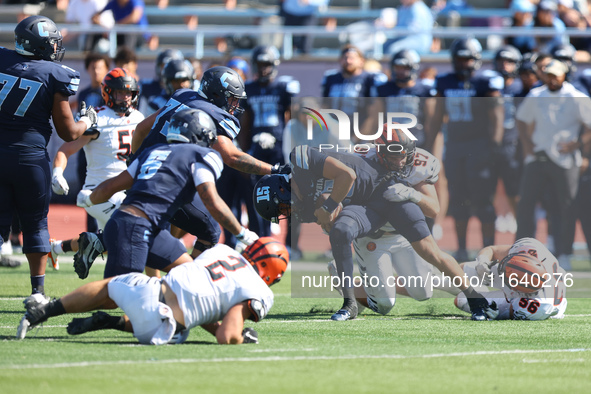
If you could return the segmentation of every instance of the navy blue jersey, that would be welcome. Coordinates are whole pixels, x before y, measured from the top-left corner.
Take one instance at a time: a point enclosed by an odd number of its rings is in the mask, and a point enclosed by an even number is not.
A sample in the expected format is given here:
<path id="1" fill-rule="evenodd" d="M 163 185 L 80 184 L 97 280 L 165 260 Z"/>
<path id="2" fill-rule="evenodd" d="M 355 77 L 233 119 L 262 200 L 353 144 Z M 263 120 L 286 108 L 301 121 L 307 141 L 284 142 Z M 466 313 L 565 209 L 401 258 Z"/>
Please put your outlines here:
<path id="1" fill-rule="evenodd" d="M 518 132 L 516 125 L 515 115 L 517 106 L 518 99 L 520 94 L 523 90 L 522 80 L 515 78 L 510 85 L 505 84 L 501 92 L 503 98 L 504 110 L 504 127 L 503 144 L 515 144 L 518 140 Z"/>
<path id="2" fill-rule="evenodd" d="M 350 115 L 359 110 L 356 98 L 363 97 L 370 97 L 370 93 L 371 87 L 375 84 L 374 80 L 381 80 L 386 81 L 387 77 L 382 73 L 377 74 L 364 71 L 360 74 L 346 79 L 340 71 L 336 70 L 329 70 L 324 75 L 322 82 L 322 97 L 330 97 L 334 98 L 330 104 L 330 108 L 338 109 Z"/>
<path id="3" fill-rule="evenodd" d="M 101 107 L 101 106 L 105 105 L 102 95 L 102 90 L 100 86 L 95 88 L 88 87 L 79 91 L 77 96 L 78 104 L 78 111 L 80 110 L 80 106 L 83 100 L 87 106 L 91 106 L 95 108 Z"/>
<path id="4" fill-rule="evenodd" d="M 493 71 L 487 71 L 474 76 L 467 81 L 461 81 L 454 72 L 448 73 L 437 77 L 434 86 L 438 95 L 445 98 L 445 111 L 449 118 L 447 126 L 448 134 L 448 141 L 453 142 L 489 138 L 487 128 L 489 116 L 488 114 L 490 106 L 488 102 L 478 98 L 490 96 L 493 92 L 497 92 L 503 89 L 504 83 L 503 78 L 497 73 Z"/>
<path id="5" fill-rule="evenodd" d="M 152 113 L 156 112 L 161 108 L 165 106 L 168 101 L 171 98 L 170 94 L 169 96 L 163 88 L 159 94 L 148 98 L 148 104 L 149 112 Z"/>
<path id="6" fill-rule="evenodd" d="M 575 88 L 580 91 L 587 95 L 591 95 L 591 69 L 586 69 L 579 75 L 577 75 L 572 83 Z"/>
<path id="7" fill-rule="evenodd" d="M 138 107 L 140 111 L 145 115 L 151 112 L 148 105 L 151 100 L 155 97 L 160 96 L 163 89 L 158 79 L 143 79 L 139 81 L 140 89 L 140 93 L 138 101 Z"/>
<path id="8" fill-rule="evenodd" d="M 134 156 L 137 157 L 145 148 L 162 143 L 166 143 L 166 138 L 168 130 L 168 123 L 173 114 L 181 110 L 189 108 L 199 109 L 204 111 L 210 115 L 216 125 L 218 135 L 225 136 L 233 140 L 238 134 L 240 130 L 240 125 L 237 118 L 204 99 L 196 92 L 190 89 L 178 89 L 168 101 L 163 109 L 156 118 L 153 126 L 149 133 Z"/>
<path id="9" fill-rule="evenodd" d="M 385 112 L 398 112 L 409 113 L 415 115 L 418 121 L 417 126 L 413 129 L 413 133 L 417 139 L 417 145 L 421 147 L 425 140 L 424 126 L 425 122 L 422 103 L 425 98 L 430 97 L 434 95 L 433 88 L 418 80 L 414 86 L 407 88 L 400 88 L 395 82 L 391 80 L 384 83 L 380 80 L 376 80 L 370 91 L 371 97 L 379 97 L 384 98 L 384 104 Z M 402 123 L 408 122 L 408 119 L 399 121 Z"/>
<path id="10" fill-rule="evenodd" d="M 323 175 L 324 163 L 327 157 L 332 157 L 340 161 L 355 171 L 357 177 L 346 198 L 342 201 L 343 205 L 366 205 L 374 191 L 381 182 L 384 174 L 376 161 L 371 161 L 355 154 L 326 151 L 320 152 L 317 148 L 313 148 L 306 145 L 301 145 L 294 148 L 290 154 L 290 160 L 292 164 L 292 180 L 296 183 L 302 198 L 301 209 L 298 209 L 298 220 L 304 222 L 317 221 L 313 214 L 316 201 L 322 193 L 331 193 L 334 182 L 332 179 L 326 179 Z M 296 199 L 294 194 L 292 198 Z"/>
<path id="11" fill-rule="evenodd" d="M 300 88 L 299 82 L 290 77 L 283 76 L 276 79 L 263 87 L 258 81 L 250 81 L 245 84 L 245 90 L 247 95 L 247 99 L 244 107 L 251 115 L 252 122 L 251 137 L 262 132 L 270 133 L 279 141 L 283 141 L 283 133 L 285 126 L 285 112 L 290 109 L 291 99 L 299 92 Z"/>
<path id="12" fill-rule="evenodd" d="M 212 149 L 192 144 L 160 144 L 144 151 L 130 166 L 129 171 L 135 170 L 134 177 L 134 183 L 131 189 L 127 191 L 127 196 L 123 203 L 125 205 L 132 205 L 142 210 L 153 224 L 161 228 L 166 228 L 169 221 L 179 208 L 192 201 L 196 193 L 196 187 L 193 177 L 193 168 L 195 163 L 201 163 L 211 170 L 217 180 L 221 174 L 223 166 L 221 155 Z"/>
<path id="13" fill-rule="evenodd" d="M 77 92 L 80 80 L 80 73 L 64 65 L 44 60 L 36 60 L 17 54 L 15 51 L 0 47 L 0 144 L 6 147 L 21 149 L 45 150 L 52 132 L 52 128 L 49 121 L 52 112 L 55 94 L 60 93 L 66 96 L 72 96 Z"/>

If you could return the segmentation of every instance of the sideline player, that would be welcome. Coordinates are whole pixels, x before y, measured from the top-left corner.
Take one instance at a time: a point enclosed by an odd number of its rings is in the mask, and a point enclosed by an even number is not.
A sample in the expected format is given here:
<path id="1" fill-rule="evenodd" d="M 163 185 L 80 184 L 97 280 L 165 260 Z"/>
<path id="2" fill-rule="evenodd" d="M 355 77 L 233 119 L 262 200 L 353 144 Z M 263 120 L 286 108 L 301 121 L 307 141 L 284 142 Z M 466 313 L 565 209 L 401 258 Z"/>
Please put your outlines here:
<path id="1" fill-rule="evenodd" d="M 485 291 L 481 293 L 490 303 L 495 302 L 498 308 L 498 315 L 495 320 L 511 319 L 516 320 L 544 320 L 550 318 L 559 319 L 563 318 L 567 306 L 566 291 L 566 284 L 571 280 L 565 270 L 561 268 L 557 259 L 541 242 L 533 238 L 523 238 L 510 245 L 497 245 L 486 247 L 479 252 L 475 262 L 465 263 L 463 267 L 466 274 L 479 280 L 493 278 L 490 286 L 500 290 Z M 541 274 L 524 278 L 519 271 L 511 271 L 511 265 L 519 264 L 518 270 L 529 267 L 538 270 L 542 267 Z M 466 300 L 463 294 L 456 296 L 455 305 L 463 311 L 468 311 Z"/>
<path id="2" fill-rule="evenodd" d="M 84 104 L 79 121 L 74 121 L 68 98 L 76 93 L 80 80 L 80 73 L 66 66 L 55 63 L 62 60 L 65 52 L 60 31 L 52 20 L 43 16 L 32 16 L 22 20 L 15 28 L 15 51 L 0 47 L 0 129 L 0 163 L 2 170 L 0 177 L 0 245 L 8 239 L 14 214 L 19 216 L 23 237 L 23 250 L 29 263 L 32 293 L 44 295 L 44 285 L 47 256 L 50 250 L 47 216 L 51 194 L 51 171 L 46 147 L 52 134 L 51 119 L 59 136 L 66 141 L 74 141 L 96 122 L 96 112 Z"/>
<path id="3" fill-rule="evenodd" d="M 52 188 L 54 193 L 62 195 L 69 193 L 69 186 L 63 175 L 70 156 L 83 149 L 87 158 L 86 179 L 82 190 L 92 190 L 102 182 L 118 175 L 127 168 L 126 161 L 131 153 L 131 139 L 136 125 L 145 118 L 136 108 L 138 101 L 139 88 L 137 80 L 126 69 L 115 68 L 106 75 L 101 85 L 102 95 L 105 105 L 96 109 L 97 113 L 97 122 L 96 133 L 92 135 L 84 135 L 75 141 L 64 143 L 59 149 L 54 159 L 53 166 Z M 98 228 L 101 232 L 114 210 L 118 208 L 125 197 L 125 192 L 117 192 L 107 202 L 86 208 L 87 213 L 97 220 Z M 72 251 L 76 252 L 79 248 L 79 239 L 76 237 L 68 240 L 51 242 L 51 250 L 48 257 L 55 269 L 59 269 L 58 255 Z M 97 235 L 90 233 L 83 233 L 84 243 L 95 242 Z"/>
<path id="4" fill-rule="evenodd" d="M 68 333 L 74 335 L 96 330 L 109 328 L 132 332 L 141 344 L 159 345 L 185 342 L 191 329 L 199 325 L 215 336 L 218 344 L 258 343 L 258 334 L 251 328 L 243 329 L 245 320 L 260 321 L 267 315 L 273 304 L 274 296 L 269 287 L 280 280 L 289 263 L 286 247 L 270 237 L 258 239 L 241 254 L 222 244 L 206 251 L 193 261 L 175 267 L 163 278 L 151 278 L 140 273 L 132 273 L 89 283 L 58 299 L 54 299 L 48 304 L 30 303 L 25 306 L 27 310 L 17 331 L 17 339 L 25 338 L 27 331 L 50 318 L 68 313 L 78 313 L 101 309 L 114 309 L 119 307 L 125 312 L 125 316 L 111 316 L 103 312 L 94 313 L 90 318 L 73 320 L 68 326 Z"/>

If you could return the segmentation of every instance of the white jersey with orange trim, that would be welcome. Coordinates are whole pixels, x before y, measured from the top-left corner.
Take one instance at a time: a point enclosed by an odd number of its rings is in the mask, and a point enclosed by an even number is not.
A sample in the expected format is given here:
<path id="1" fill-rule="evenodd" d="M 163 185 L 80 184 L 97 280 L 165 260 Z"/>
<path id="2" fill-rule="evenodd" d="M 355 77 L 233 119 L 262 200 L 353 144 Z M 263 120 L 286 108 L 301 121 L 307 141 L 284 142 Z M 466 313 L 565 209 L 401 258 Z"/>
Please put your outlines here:
<path id="1" fill-rule="evenodd" d="M 163 279 L 171 288 L 177 297 L 181 309 L 184 315 L 186 329 L 205 324 L 214 323 L 222 319 L 232 307 L 242 302 L 250 300 L 249 305 L 253 314 L 252 320 L 257 321 L 264 318 L 272 307 L 274 298 L 273 293 L 248 261 L 239 253 L 223 244 L 217 244 L 216 246 L 203 252 L 193 263 L 187 263 L 174 268 Z"/>
<path id="2" fill-rule="evenodd" d="M 543 287 L 535 294 L 525 294 L 512 290 L 509 286 L 511 278 L 503 278 L 498 270 L 499 265 L 493 266 L 491 271 L 494 275 L 491 287 L 499 290 L 480 292 L 490 303 L 494 301 L 499 309 L 497 320 L 511 319 L 520 320 L 544 320 L 550 318 L 563 318 L 567 306 L 566 291 L 566 282 L 569 278 L 567 273 L 561 268 L 555 256 L 538 240 L 531 238 L 523 238 L 516 241 L 509 250 L 508 254 L 527 253 L 537 258 L 545 266 L 547 273 L 540 278 Z M 464 264 L 464 270 L 469 277 L 478 276 L 476 269 L 477 261 Z M 470 309 L 465 302 L 465 297 L 461 293 L 456 300 L 456 305 L 462 310 Z M 537 281 L 538 277 L 533 279 Z"/>
<path id="3" fill-rule="evenodd" d="M 100 133 L 97 139 L 91 141 L 83 147 L 87 159 L 86 179 L 83 189 L 93 189 L 99 184 L 105 180 L 116 176 L 127 168 L 126 163 L 126 159 L 131 153 L 131 140 L 136 127 L 145 117 L 138 110 L 132 110 L 129 116 L 121 116 L 107 106 L 103 106 L 96 109 L 97 115 L 97 127 Z"/>
<path id="4" fill-rule="evenodd" d="M 413 187 L 421 183 L 425 182 L 429 184 L 434 184 L 437 182 L 441 168 L 440 161 L 431 153 L 421 148 L 416 148 L 414 159 L 414 164 L 408 177 L 400 179 L 406 184 Z M 367 152 L 360 155 L 371 160 L 378 160 L 376 149 L 371 149 Z"/>

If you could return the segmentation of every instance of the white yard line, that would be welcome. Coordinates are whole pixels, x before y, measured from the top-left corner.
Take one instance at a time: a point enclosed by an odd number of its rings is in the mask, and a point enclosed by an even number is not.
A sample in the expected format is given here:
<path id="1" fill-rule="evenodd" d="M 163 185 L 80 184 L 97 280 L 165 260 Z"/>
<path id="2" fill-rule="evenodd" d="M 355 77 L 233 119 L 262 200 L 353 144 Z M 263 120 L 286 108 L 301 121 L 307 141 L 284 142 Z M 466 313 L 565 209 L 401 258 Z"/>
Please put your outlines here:
<path id="1" fill-rule="evenodd" d="M 290 356 L 248 357 L 236 357 L 205 359 L 180 359 L 158 360 L 123 360 L 68 363 L 15 365 L 3 366 L 3 370 L 47 369 L 85 367 L 126 365 L 155 364 L 176 364 L 199 363 L 252 362 L 307 361 L 320 361 L 343 360 L 368 359 L 431 359 L 438 358 L 487 356 L 501 355 L 559 353 L 587 352 L 591 351 L 591 349 L 542 349 L 540 350 L 520 350 L 488 351 L 453 353 L 444 354 L 440 353 L 434 354 L 403 356 L 405 355 L 355 355 L 333 356 Z"/>

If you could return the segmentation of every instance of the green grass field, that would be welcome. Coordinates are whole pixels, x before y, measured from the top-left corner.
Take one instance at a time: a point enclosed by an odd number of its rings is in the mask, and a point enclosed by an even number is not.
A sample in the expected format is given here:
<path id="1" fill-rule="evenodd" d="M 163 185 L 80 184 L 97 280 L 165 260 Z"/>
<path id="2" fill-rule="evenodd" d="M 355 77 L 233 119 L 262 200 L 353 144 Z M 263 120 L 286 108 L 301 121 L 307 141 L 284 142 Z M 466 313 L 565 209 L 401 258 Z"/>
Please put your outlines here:
<path id="1" fill-rule="evenodd" d="M 30 332 L 24 341 L 14 340 L 16 328 L 24 311 L 22 299 L 29 294 L 28 266 L 15 269 L 0 268 L 0 393 L 181 393 L 185 392 L 250 393 L 300 393 L 307 392 L 330 393 L 434 392 L 557 393 L 591 393 L 591 299 L 569 297 L 566 319 L 540 322 L 503 321 L 493 322 L 471 322 L 468 315 L 455 309 L 450 298 L 439 298 L 419 303 L 401 296 L 392 312 L 385 317 L 367 311 L 351 322 L 331 322 L 330 314 L 341 306 L 338 298 L 321 299 L 291 298 L 289 275 L 273 289 L 276 295 L 275 304 L 268 317 L 260 323 L 250 323 L 259 333 L 260 345 L 218 346 L 211 335 L 200 329 L 193 329 L 187 344 L 156 347 L 139 345 L 131 335 L 114 331 L 95 332 L 80 336 L 68 336 L 65 326 L 71 318 L 84 315 L 61 316 Z M 103 265 L 94 267 L 87 281 L 79 281 L 66 257 L 61 260 L 62 269 L 57 272 L 48 270 L 46 284 L 47 295 L 60 296 L 88 281 L 101 279 Z"/>

